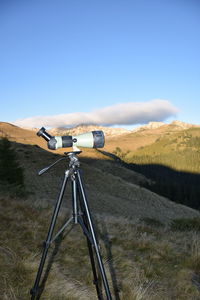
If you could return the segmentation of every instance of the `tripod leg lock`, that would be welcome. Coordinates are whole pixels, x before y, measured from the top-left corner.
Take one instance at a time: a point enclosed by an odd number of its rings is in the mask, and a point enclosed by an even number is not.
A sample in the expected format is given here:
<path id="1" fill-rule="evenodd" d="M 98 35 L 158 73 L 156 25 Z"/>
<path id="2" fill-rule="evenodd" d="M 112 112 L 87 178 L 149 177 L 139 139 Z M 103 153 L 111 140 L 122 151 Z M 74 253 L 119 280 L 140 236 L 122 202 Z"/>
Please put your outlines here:
<path id="1" fill-rule="evenodd" d="M 30 291 L 30 294 L 34 297 L 36 294 L 37 290 L 34 288 L 33 287 Z"/>
<path id="2" fill-rule="evenodd" d="M 93 284 L 96 286 L 98 286 L 98 279 L 94 280 L 93 279 Z"/>
<path id="3" fill-rule="evenodd" d="M 51 242 L 44 241 L 43 244 L 44 249 L 45 248 L 49 248 L 49 247 L 51 243 Z"/>

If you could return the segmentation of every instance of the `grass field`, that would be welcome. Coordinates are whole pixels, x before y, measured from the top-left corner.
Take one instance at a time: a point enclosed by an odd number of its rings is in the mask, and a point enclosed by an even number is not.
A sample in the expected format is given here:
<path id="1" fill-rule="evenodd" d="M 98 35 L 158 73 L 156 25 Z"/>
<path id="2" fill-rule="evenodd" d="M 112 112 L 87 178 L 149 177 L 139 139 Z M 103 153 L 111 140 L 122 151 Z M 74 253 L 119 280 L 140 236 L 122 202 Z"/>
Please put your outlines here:
<path id="1" fill-rule="evenodd" d="M 200 273 L 200 235 L 199 228 L 193 225 L 188 229 L 180 224 L 193 224 L 192 219 L 185 219 L 180 222 L 176 222 L 171 225 L 166 226 L 156 219 L 146 218 L 135 223 L 128 219 L 96 215 L 94 216 L 106 270 L 113 297 L 113 299 L 130 300 L 166 300 L 173 299 L 186 300 L 191 299 L 195 300 L 199 299 L 198 280 Z M 39 209 L 30 206 L 29 202 L 14 198 L 5 198 L 1 196 L 0 201 L 1 232 L 0 239 L 0 300 L 24 300 L 29 299 L 29 291 L 33 284 L 40 258 L 42 247 L 42 243 L 46 236 L 52 210 L 51 208 Z M 55 242 L 50 249 L 44 281 L 44 288 L 41 299 L 73 300 L 84 299 L 96 299 L 95 289 L 92 283 L 92 277 L 85 239 L 79 227 L 75 226 L 72 230 L 67 230 L 61 239 Z M 65 211 L 62 212 L 59 222 L 65 218 Z"/>

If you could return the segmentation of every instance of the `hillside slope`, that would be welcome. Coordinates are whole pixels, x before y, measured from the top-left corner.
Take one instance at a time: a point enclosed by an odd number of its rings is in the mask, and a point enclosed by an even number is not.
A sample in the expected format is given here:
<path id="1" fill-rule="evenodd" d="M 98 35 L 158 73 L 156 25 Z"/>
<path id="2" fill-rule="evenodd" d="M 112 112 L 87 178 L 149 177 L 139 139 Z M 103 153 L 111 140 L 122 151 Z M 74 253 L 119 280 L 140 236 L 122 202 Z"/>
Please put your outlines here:
<path id="1" fill-rule="evenodd" d="M 107 142 L 105 146 L 105 150 L 109 152 L 113 152 L 116 148 L 117 147 L 121 148 L 124 153 L 129 152 L 135 151 L 141 148 L 152 144 L 158 139 L 163 137 L 164 136 L 172 136 L 179 134 L 180 132 L 191 128 L 191 131 L 194 127 L 194 130 L 200 128 L 200 127 L 185 123 L 176 121 L 173 122 L 169 124 L 158 124 L 153 126 L 150 122 L 150 125 L 142 126 L 133 131 L 126 134 L 124 134 L 119 137 L 116 136 L 108 137 Z M 158 122 L 153 122 L 156 123 L 160 123 Z"/>
<path id="2" fill-rule="evenodd" d="M 200 127 L 193 127 L 191 128 L 177 131 L 173 131 L 166 132 L 161 135 L 151 144 L 142 146 L 139 148 L 128 152 L 124 152 L 120 149 L 117 149 L 116 154 L 127 163 L 131 166 L 133 170 L 142 174 L 151 180 L 154 184 L 147 187 L 155 192 L 169 198 L 174 201 L 199 209 L 200 207 L 199 201 L 200 193 L 199 187 L 200 183 Z"/>
<path id="3" fill-rule="evenodd" d="M 147 180 L 144 176 L 138 175 L 133 171 L 120 167 L 113 162 L 105 159 L 102 155 L 94 150 L 90 150 L 85 157 L 85 151 L 80 156 L 81 165 L 84 172 L 84 179 L 92 208 L 95 213 L 108 214 L 127 217 L 136 220 L 138 220 L 144 217 L 149 217 L 157 219 L 163 222 L 167 222 L 175 218 L 198 216 L 198 212 L 184 206 L 178 205 L 140 186 L 145 184 Z M 15 138 L 17 143 L 12 143 L 18 154 L 19 161 L 25 172 L 25 185 L 30 194 L 29 199 L 36 205 L 43 207 L 54 201 L 55 197 L 57 196 L 58 190 L 64 170 L 68 164 L 63 162 L 42 176 L 37 176 L 37 171 L 54 161 L 58 156 L 60 152 L 56 151 L 56 155 L 35 146 L 27 145 L 28 143 L 32 144 L 37 143 L 41 146 L 41 138 L 36 137 L 28 131 L 14 128 L 16 131 L 16 137 L 12 136 L 12 142 Z M 93 152 L 93 157 L 89 157 L 88 153 Z M 23 136 L 25 144 L 19 143 L 21 141 Z M 42 145 L 45 149 L 45 144 Z M 68 205 L 71 204 L 68 200 Z"/>
<path id="4" fill-rule="evenodd" d="M 135 151 L 131 151 L 123 158 L 128 162 L 133 162 L 133 157 L 137 158 L 146 156 L 147 158 L 145 162 L 143 159 L 143 163 L 150 162 L 150 157 L 152 163 L 162 163 L 163 165 L 172 167 L 177 170 L 182 171 L 187 171 L 191 172 L 200 173 L 200 155 L 199 157 L 200 149 L 200 127 L 194 127 L 186 130 L 182 130 L 178 132 L 169 132 L 158 137 L 154 143 L 141 147 Z M 190 158 L 190 162 L 188 161 Z"/>

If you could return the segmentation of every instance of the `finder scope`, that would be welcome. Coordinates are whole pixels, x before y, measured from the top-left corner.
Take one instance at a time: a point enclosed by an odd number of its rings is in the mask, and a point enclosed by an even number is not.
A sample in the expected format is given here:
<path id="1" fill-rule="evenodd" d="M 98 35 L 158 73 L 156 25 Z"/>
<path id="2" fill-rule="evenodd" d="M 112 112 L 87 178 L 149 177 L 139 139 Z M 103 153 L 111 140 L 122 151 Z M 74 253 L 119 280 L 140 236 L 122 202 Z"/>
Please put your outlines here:
<path id="1" fill-rule="evenodd" d="M 95 148 L 103 148 L 105 143 L 105 140 L 103 131 L 93 131 L 85 133 L 75 136 L 52 136 L 48 133 L 47 133 L 45 128 L 43 126 L 37 133 L 37 135 L 43 137 L 47 142 L 48 148 L 52 150 L 55 150 L 61 148 L 73 147 L 74 146 L 78 147 Z"/>

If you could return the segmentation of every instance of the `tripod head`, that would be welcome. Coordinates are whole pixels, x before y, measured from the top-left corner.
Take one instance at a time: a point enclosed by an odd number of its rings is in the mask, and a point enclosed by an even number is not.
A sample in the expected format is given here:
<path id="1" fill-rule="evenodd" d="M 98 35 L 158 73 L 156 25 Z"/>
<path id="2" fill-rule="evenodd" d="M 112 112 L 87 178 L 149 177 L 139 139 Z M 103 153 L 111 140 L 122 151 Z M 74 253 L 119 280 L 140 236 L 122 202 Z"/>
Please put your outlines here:
<path id="1" fill-rule="evenodd" d="M 74 169 L 75 167 L 79 167 L 80 165 L 79 159 L 78 159 L 77 155 L 81 153 L 83 151 L 72 151 L 70 152 L 64 152 L 65 156 L 60 158 L 50 165 L 44 168 L 38 172 L 38 175 L 42 175 L 43 174 L 56 165 L 56 164 L 65 159 L 68 157 L 69 159 L 69 167 Z"/>

